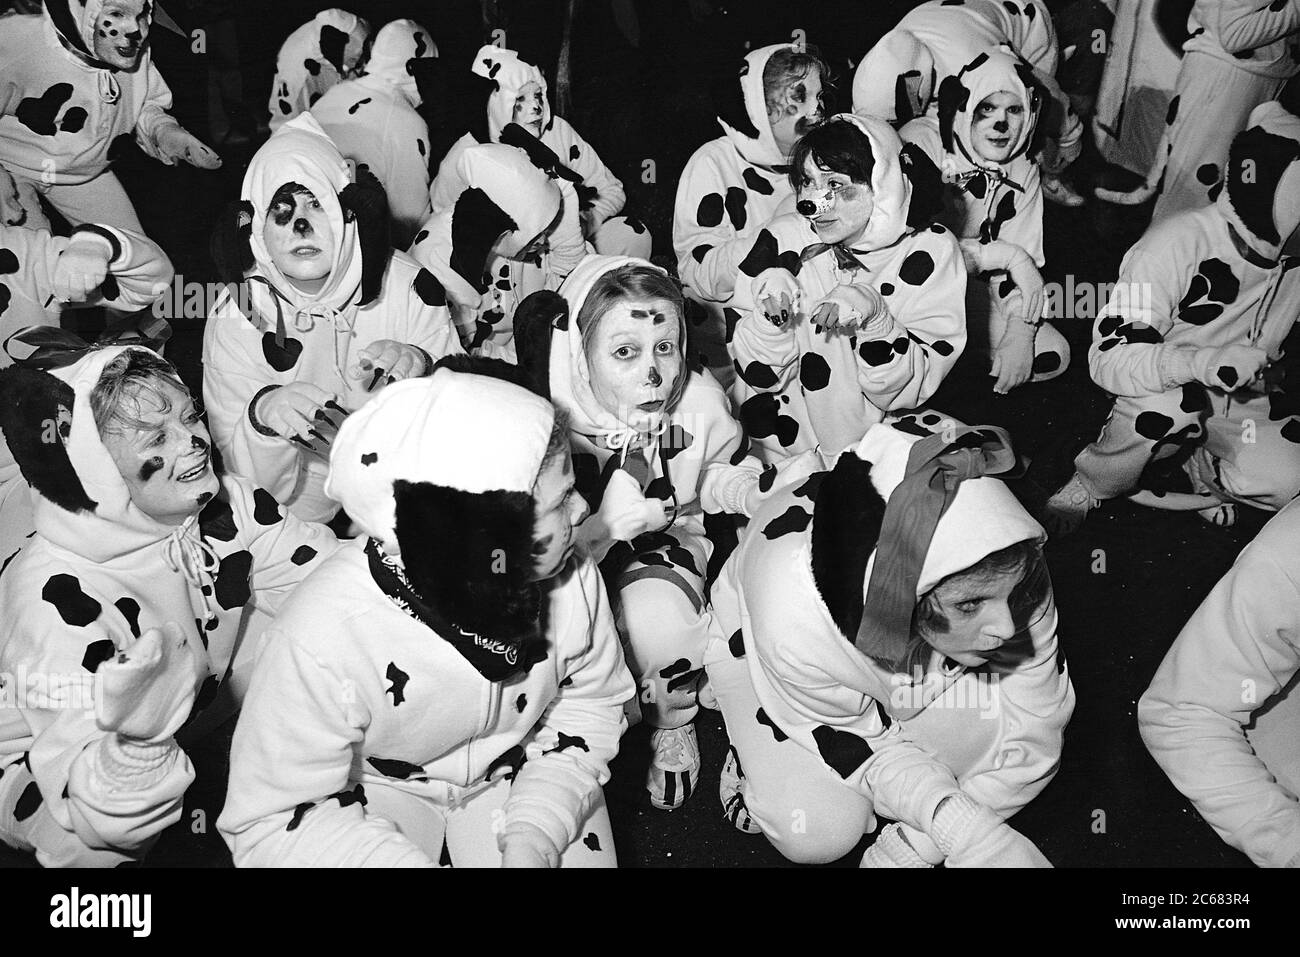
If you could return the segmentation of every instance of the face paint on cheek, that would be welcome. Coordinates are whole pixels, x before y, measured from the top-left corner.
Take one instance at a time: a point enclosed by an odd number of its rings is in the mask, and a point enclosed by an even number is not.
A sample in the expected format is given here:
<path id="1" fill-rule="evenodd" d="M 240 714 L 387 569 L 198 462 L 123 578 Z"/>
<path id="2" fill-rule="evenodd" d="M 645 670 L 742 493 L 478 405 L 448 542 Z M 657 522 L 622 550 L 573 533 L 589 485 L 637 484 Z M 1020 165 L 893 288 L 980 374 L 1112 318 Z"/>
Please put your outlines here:
<path id="1" fill-rule="evenodd" d="M 197 497 L 196 501 L 201 505 L 205 505 L 215 497 L 214 493 L 208 492 L 203 492 Z"/>
<path id="2" fill-rule="evenodd" d="M 163 468 L 165 463 L 162 457 L 158 456 L 152 456 L 142 466 L 139 473 L 140 481 L 147 482 L 158 472 Z"/>
<path id="3" fill-rule="evenodd" d="M 539 558 L 545 556 L 548 552 L 554 539 L 554 535 L 546 535 L 545 537 L 535 542 L 532 547 L 531 551 L 532 557 Z"/>

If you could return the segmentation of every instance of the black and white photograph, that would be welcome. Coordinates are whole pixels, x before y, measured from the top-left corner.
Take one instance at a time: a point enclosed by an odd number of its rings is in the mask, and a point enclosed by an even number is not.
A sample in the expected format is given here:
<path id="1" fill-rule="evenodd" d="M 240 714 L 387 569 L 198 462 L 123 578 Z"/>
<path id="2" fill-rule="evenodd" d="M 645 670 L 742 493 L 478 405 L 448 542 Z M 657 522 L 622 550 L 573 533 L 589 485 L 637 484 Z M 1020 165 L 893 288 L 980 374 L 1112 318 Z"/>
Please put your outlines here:
<path id="1" fill-rule="evenodd" d="M 47 872 L 27 924 L 149 937 L 149 897 L 111 891 L 168 886 L 167 869 L 1047 869 L 1112 873 L 1089 918 L 1115 933 L 1160 928 L 1230 935 L 1265 924 L 1233 876 L 1300 863 L 1300 449 L 1300 81 L 1300 0 L 356 0 L 346 7 L 245 0 L 7 0 L 0 12 L 0 868 Z M 936 872 L 909 896 L 969 893 L 983 884 Z M 224 893 L 268 885 L 207 875 Z"/>

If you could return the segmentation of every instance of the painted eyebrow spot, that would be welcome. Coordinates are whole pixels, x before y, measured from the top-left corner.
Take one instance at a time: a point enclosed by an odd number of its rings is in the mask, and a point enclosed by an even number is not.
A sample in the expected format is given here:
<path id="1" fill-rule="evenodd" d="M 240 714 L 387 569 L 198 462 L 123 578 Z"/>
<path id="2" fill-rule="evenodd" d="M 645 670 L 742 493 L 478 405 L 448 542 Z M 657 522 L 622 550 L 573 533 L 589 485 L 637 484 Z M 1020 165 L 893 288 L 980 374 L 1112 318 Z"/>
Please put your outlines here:
<path id="1" fill-rule="evenodd" d="M 639 309 L 633 309 L 629 311 L 632 318 L 643 319 L 652 319 L 654 324 L 660 324 L 667 321 L 667 317 L 662 313 L 655 311 Z"/>
<path id="2" fill-rule="evenodd" d="M 145 461 L 140 470 L 139 475 L 141 480 L 147 482 L 159 471 L 164 467 L 164 460 L 158 456 L 154 456 Z"/>

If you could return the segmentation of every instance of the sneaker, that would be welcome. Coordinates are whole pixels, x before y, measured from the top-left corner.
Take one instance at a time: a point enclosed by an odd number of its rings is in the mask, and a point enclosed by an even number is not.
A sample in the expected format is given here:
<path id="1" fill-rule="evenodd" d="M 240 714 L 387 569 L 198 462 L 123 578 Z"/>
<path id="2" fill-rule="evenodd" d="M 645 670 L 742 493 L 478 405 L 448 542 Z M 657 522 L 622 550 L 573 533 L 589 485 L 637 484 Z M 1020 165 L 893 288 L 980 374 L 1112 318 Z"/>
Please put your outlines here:
<path id="1" fill-rule="evenodd" d="M 1042 191 L 1045 198 L 1056 204 L 1071 208 L 1082 207 L 1085 203 L 1085 198 L 1074 190 L 1068 183 L 1061 179 L 1045 175 L 1042 180 Z"/>
<path id="2" fill-rule="evenodd" d="M 720 774 L 719 787 L 719 795 L 725 819 L 734 825 L 738 831 L 749 834 L 758 834 L 762 831 L 749 813 L 740 789 L 741 782 L 744 778 L 736 750 L 733 746 L 729 746 L 727 756 Z"/>
<path id="3" fill-rule="evenodd" d="M 1101 503 L 1083 487 L 1076 471 L 1065 485 L 1049 498 L 1044 508 L 1044 525 L 1050 533 L 1061 535 L 1070 534 L 1079 528 L 1091 510 Z"/>
<path id="4" fill-rule="evenodd" d="M 650 735 L 653 754 L 646 782 L 652 806 L 664 810 L 672 810 L 681 806 L 690 796 L 697 782 L 701 765 L 699 748 L 694 727 L 689 724 L 681 728 L 656 730 Z"/>
<path id="5" fill-rule="evenodd" d="M 1198 511 L 1199 517 L 1210 524 L 1225 528 L 1235 526 L 1238 517 L 1236 505 L 1232 503 L 1219 503 L 1215 505 Z"/>

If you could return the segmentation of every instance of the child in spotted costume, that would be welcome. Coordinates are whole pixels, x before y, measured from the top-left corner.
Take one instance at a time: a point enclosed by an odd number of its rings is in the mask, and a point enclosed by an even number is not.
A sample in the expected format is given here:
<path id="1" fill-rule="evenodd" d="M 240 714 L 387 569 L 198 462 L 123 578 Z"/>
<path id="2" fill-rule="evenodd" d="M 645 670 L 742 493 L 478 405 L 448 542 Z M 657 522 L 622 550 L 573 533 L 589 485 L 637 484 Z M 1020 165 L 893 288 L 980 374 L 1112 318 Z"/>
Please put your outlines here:
<path id="1" fill-rule="evenodd" d="M 58 326 L 63 308 L 106 305 L 129 311 L 145 309 L 170 285 L 174 270 L 165 252 L 142 235 L 111 227 L 92 225 L 75 227 L 70 238 L 54 237 L 48 232 L 0 224 L 0 370 L 12 364 L 15 357 L 24 358 L 32 345 L 17 334 L 28 327 Z M 13 554 L 35 527 L 27 486 L 5 444 L 0 440 L 0 560 Z M 7 174 L 0 167 L 0 193 L 4 193 Z"/>
<path id="2" fill-rule="evenodd" d="M 38 533 L 0 574 L 0 666 L 8 706 L 0 709 L 0 840 L 50 866 L 106 867 L 142 857 L 164 829 L 177 821 L 194 771 L 174 735 L 190 720 L 186 735 L 231 714 L 246 686 L 267 623 L 289 592 L 338 545 L 327 529 L 285 517 L 268 493 L 213 470 L 207 430 L 173 368 L 154 353 L 135 347 L 107 347 L 45 372 L 18 364 L 0 372 L 0 426 L 32 489 Z M 43 433 L 57 423 L 53 442 Z"/>
<path id="3" fill-rule="evenodd" d="M 457 163 L 458 177 L 466 185 L 450 205 L 434 215 L 419 231 L 409 253 L 445 286 L 454 321 L 466 349 L 477 354 L 514 361 L 514 313 L 520 302 L 534 291 L 558 288 L 578 260 L 566 255 L 557 255 L 549 243 L 564 231 L 565 217 L 569 215 L 561 188 L 519 149 L 503 144 L 488 144 L 466 148 Z"/>
<path id="4" fill-rule="evenodd" d="M 642 690 L 642 714 L 654 730 L 647 788 L 654 806 L 671 810 L 686 800 L 698 783 L 700 760 L 694 727 L 703 654 L 708 635 L 708 565 L 715 546 L 705 535 L 704 513 L 748 515 L 779 480 L 791 481 L 794 469 L 815 467 L 794 460 L 781 476 L 748 454 L 744 434 L 731 415 L 724 392 L 708 372 L 688 369 L 684 359 L 685 328 L 681 293 L 663 271 L 640 259 L 591 256 L 568 278 L 558 297 L 537 296 L 521 307 L 521 337 L 530 344 L 519 356 L 558 407 L 569 413 L 577 487 L 594 511 L 577 533 L 601 565 L 611 591 L 632 672 Z"/>
<path id="5" fill-rule="evenodd" d="M 735 312 L 729 313 L 741 262 L 750 250 L 755 234 L 793 199 L 786 168 L 789 154 L 800 137 L 824 117 L 823 88 L 828 81 L 828 68 L 815 51 L 779 43 L 753 50 L 743 59 L 737 84 L 729 84 L 719 97 L 717 118 L 724 134 L 700 147 L 687 162 L 678 185 L 673 216 L 673 245 L 686 295 L 706 309 L 710 320 L 704 327 L 711 366 L 729 366 L 722 344 L 728 319 L 734 322 Z"/>
<path id="6" fill-rule="evenodd" d="M 445 845 L 453 866 L 614 867 L 616 852 L 601 790 L 625 724 L 622 705 L 634 695 L 599 574 L 590 560 L 573 549 L 573 527 L 587 512 L 574 487 L 565 423 L 548 402 L 508 380 L 518 369 L 475 375 L 498 361 L 456 358 L 429 379 L 400 383 L 350 418 L 332 452 L 329 487 L 365 534 L 324 563 L 279 615 L 234 736 L 228 797 L 218 824 L 239 866 L 436 866 Z"/>
<path id="7" fill-rule="evenodd" d="M 1294 367 L 1300 348 L 1293 331 L 1300 308 L 1300 274 L 1294 269 L 1300 209 L 1300 120 L 1272 101 L 1254 110 L 1248 128 L 1233 139 L 1226 183 L 1213 206 L 1183 212 L 1156 222 L 1124 258 L 1111 299 L 1098 316 L 1088 362 L 1093 379 L 1116 399 L 1100 436 L 1075 457 L 1076 473 L 1048 502 L 1049 525 L 1062 532 L 1075 529 L 1101 500 L 1123 496 L 1160 508 L 1195 509 L 1217 525 L 1235 521 L 1235 502 L 1276 512 L 1300 492 L 1300 387 Z M 1267 369 L 1285 354 L 1274 375 Z"/>
<path id="8" fill-rule="evenodd" d="M 1044 533 L 997 477 L 1016 462 L 1002 429 L 960 427 L 920 439 L 878 423 L 828 471 L 786 488 L 763 505 L 714 586 L 716 632 L 705 665 L 733 746 L 719 784 L 725 814 L 740 830 L 763 834 L 788 860 L 821 864 L 846 856 L 875 825 L 876 814 L 891 819 L 861 860 L 864 867 L 1048 866 L 1035 846 L 1004 823 L 1047 786 L 1056 771 L 1075 696 L 1056 637 L 1057 615 L 1039 546 Z"/>
<path id="9" fill-rule="evenodd" d="M 884 417 L 921 406 L 933 394 L 962 352 L 967 337 L 963 300 L 967 280 L 958 243 L 943 226 L 925 226 L 939 201 L 939 183 L 933 165 L 913 147 L 907 151 L 885 121 L 840 113 L 808 133 L 794 149 L 791 181 L 796 185 L 797 211 L 776 217 L 757 233 L 739 266 L 733 304 L 740 318 L 727 335 L 737 375 L 733 392 L 743 426 L 769 464 L 816 447 L 829 456 L 860 440 L 868 427 Z"/>
<path id="10" fill-rule="evenodd" d="M 413 20 L 397 20 L 385 25 L 376 35 L 372 53 L 361 76 L 338 83 L 311 108 L 311 113 L 348 160 L 367 166 L 383 185 L 389 199 L 393 248 L 406 249 L 432 211 L 428 199 L 429 175 L 429 130 L 416 108 L 423 102 L 415 78 L 417 61 L 438 56 L 428 31 Z"/>
<path id="11" fill-rule="evenodd" d="M 222 164 L 218 156 L 170 117 L 171 92 L 151 61 L 147 45 L 153 11 L 152 0 L 49 0 L 41 14 L 6 16 L 0 23 L 0 63 L 5 64 L 0 83 L 0 160 L 22 184 L 24 204 L 34 221 L 44 219 L 35 195 L 39 193 L 74 225 L 97 223 L 143 232 L 131 201 L 110 168 L 110 149 L 119 137 L 133 135 L 143 152 L 170 166 L 182 160 L 201 169 L 214 169 Z"/>
<path id="12" fill-rule="evenodd" d="M 284 42 L 277 57 L 277 68 L 269 104 L 270 128 L 273 133 L 291 119 L 311 109 L 326 92 L 343 80 L 351 77 L 366 64 L 370 46 L 370 26 L 366 20 L 342 9 L 332 8 L 319 12 L 312 20 L 296 29 Z"/>
<path id="13" fill-rule="evenodd" d="M 203 334 L 204 393 L 213 433 L 227 468 L 262 485 L 300 519 L 328 522 L 338 507 L 323 491 L 329 435 L 341 417 L 361 407 L 389 381 L 428 374 L 437 358 L 462 351 L 451 321 L 441 282 L 406 255 L 389 248 L 389 225 L 382 187 L 362 173 L 354 183 L 346 161 L 309 113 L 287 123 L 255 155 L 243 181 L 241 205 L 225 226 L 233 284 L 218 301 Z"/>
<path id="14" fill-rule="evenodd" d="M 1277 514 L 1242 551 L 1231 570 L 1220 580 L 1177 637 L 1137 706 L 1143 741 L 1173 783 L 1224 840 L 1247 855 L 1260 867 L 1300 867 L 1300 754 L 1296 747 L 1300 716 L 1295 677 L 1300 670 L 1300 586 L 1295 571 L 1300 565 L 1300 503 L 1293 502 Z"/>
<path id="15" fill-rule="evenodd" d="M 565 203 L 576 203 L 582 234 L 600 254 L 649 258 L 653 240 L 641 221 L 621 215 L 626 199 L 622 183 L 604 164 L 596 152 L 563 117 L 553 115 L 548 101 L 546 78 L 536 66 L 521 61 L 515 51 L 488 44 L 478 51 L 471 70 L 492 83 L 483 128 L 465 133 L 445 154 L 431 188 L 431 202 L 436 211 L 451 205 L 465 186 L 457 170 L 462 152 L 478 143 L 503 142 L 503 132 L 514 123 L 542 144 L 551 155 L 539 164 L 554 170 L 557 180 L 566 186 Z"/>
<path id="16" fill-rule="evenodd" d="M 1191 35 L 1183 45 L 1182 61 L 1165 119 L 1165 129 L 1156 153 L 1156 163 L 1143 186 L 1129 193 L 1097 188 L 1098 198 L 1126 205 L 1139 204 L 1158 194 L 1152 222 L 1181 211 L 1213 204 L 1212 192 L 1222 179 L 1232 137 L 1246 126 L 1253 108 L 1278 97 L 1289 80 L 1300 71 L 1300 0 L 1277 0 L 1268 4 L 1255 0 L 1195 0 L 1188 24 Z"/>
<path id="17" fill-rule="evenodd" d="M 1044 107 L 1051 114 L 1045 118 L 1053 161 L 1043 185 L 1047 197 L 1068 206 L 1081 206 L 1084 200 L 1055 175 L 1076 159 L 1082 150 L 1083 124 L 1055 79 L 1059 58 L 1057 34 L 1046 6 L 1039 0 L 966 0 L 960 4 L 930 0 L 913 9 L 867 53 L 856 69 L 852 87 L 854 113 L 882 117 L 899 126 L 921 116 L 938 112 L 937 94 L 943 82 L 984 51 L 1005 44 L 1032 66 L 1036 79 L 1051 95 Z"/>
<path id="18" fill-rule="evenodd" d="M 971 280 L 966 288 L 967 329 L 971 347 L 990 357 L 995 392 L 1005 393 L 1027 381 L 1043 381 L 1060 375 L 1069 363 L 1069 346 L 1063 336 L 1043 319 L 1043 196 L 1035 141 L 1043 95 L 1027 62 L 1006 49 L 991 49 L 977 55 L 956 74 L 945 79 L 940 90 L 938 115 L 912 120 L 899 131 L 904 141 L 917 145 L 939 168 L 946 187 L 940 220 L 957 235 Z"/>

